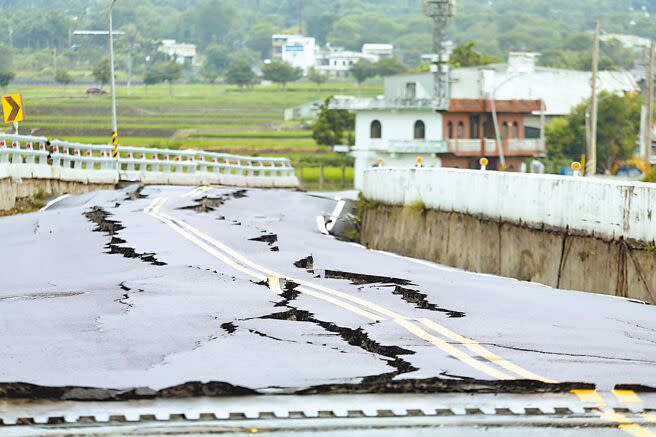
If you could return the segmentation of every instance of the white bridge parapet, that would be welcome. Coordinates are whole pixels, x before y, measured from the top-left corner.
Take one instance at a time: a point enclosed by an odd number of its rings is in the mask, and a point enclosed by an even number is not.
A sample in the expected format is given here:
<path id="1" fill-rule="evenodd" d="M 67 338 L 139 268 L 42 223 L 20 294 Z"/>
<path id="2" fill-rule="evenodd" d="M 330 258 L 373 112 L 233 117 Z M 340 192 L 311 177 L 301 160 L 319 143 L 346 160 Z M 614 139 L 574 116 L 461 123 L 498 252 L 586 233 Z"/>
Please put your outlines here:
<path id="1" fill-rule="evenodd" d="M 217 184 L 250 187 L 273 188 L 295 188 L 300 185 L 289 159 L 240 156 L 202 151 L 127 147 L 119 147 L 119 159 L 112 158 L 112 145 L 91 145 L 54 140 L 50 141 L 44 137 L 21 136 L 0 134 L 0 177 L 48 179 L 76 182 L 105 184 L 126 181 L 148 184 L 195 185 L 204 184 Z"/>
<path id="2" fill-rule="evenodd" d="M 366 199 L 390 205 L 407 205 L 423 203 L 426 208 L 463 213 L 538 228 L 552 228 L 572 231 L 605 239 L 632 239 L 647 243 L 656 242 L 656 184 L 591 178 L 438 168 L 372 168 L 365 171 L 363 194 Z"/>

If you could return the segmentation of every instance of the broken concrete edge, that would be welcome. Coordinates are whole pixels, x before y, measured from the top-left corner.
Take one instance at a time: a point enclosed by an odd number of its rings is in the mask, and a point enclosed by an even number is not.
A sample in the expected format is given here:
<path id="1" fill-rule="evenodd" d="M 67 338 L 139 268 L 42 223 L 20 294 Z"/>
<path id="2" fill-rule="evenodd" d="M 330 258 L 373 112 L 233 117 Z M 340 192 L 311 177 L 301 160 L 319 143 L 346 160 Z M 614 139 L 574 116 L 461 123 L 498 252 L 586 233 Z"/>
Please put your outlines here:
<path id="1" fill-rule="evenodd" d="M 248 177 L 233 176 L 219 180 L 203 178 L 187 178 L 188 175 L 177 175 L 181 178 L 160 177 L 156 174 L 152 174 L 145 180 L 135 179 L 119 180 L 116 172 L 97 170 L 91 171 L 71 169 L 57 169 L 53 171 L 46 172 L 23 169 L 14 169 L 10 174 L 0 163 L 0 211 L 6 211 L 14 208 L 18 200 L 29 198 L 41 192 L 49 196 L 56 196 L 64 194 L 81 194 L 89 192 L 104 190 L 112 190 L 122 187 L 125 183 L 147 185 L 169 185 L 192 186 L 216 184 L 228 187 L 267 189 L 298 189 L 298 179 L 292 178 Z M 89 177 L 88 173 L 93 173 L 93 177 Z"/>
<path id="2" fill-rule="evenodd" d="M 621 390 L 632 391 L 638 393 L 656 393 L 656 387 L 652 387 L 638 384 L 617 384 L 614 389 L 617 390 Z"/>
<path id="3" fill-rule="evenodd" d="M 174 399 L 204 397 L 264 396 L 272 394 L 245 387 L 217 381 L 204 382 L 192 381 L 158 390 L 142 387 L 120 389 L 76 386 L 45 386 L 23 382 L 9 383 L 0 383 L 0 400 L 47 400 L 103 402 L 151 399 Z M 445 394 L 449 393 L 482 394 L 528 394 L 565 393 L 575 390 L 595 390 L 594 384 L 576 383 L 566 383 L 550 384 L 537 381 L 520 380 L 506 381 L 460 380 L 448 380 L 435 378 L 421 380 L 415 379 L 388 381 L 377 383 L 334 384 L 315 386 L 300 389 L 291 387 L 283 390 L 279 395 L 352 394 Z"/>

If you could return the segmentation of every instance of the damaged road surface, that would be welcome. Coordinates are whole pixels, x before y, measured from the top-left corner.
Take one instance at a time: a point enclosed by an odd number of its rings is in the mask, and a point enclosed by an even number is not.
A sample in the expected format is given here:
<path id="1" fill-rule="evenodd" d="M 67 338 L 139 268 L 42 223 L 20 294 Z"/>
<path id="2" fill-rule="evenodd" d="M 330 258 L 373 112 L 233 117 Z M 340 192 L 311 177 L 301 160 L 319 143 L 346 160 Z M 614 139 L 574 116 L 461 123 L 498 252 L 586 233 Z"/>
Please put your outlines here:
<path id="1" fill-rule="evenodd" d="M 298 192 L 205 187 L 129 187 L 122 191 L 93 193 L 66 199 L 45 212 L 0 219 L 2 280 L 0 287 L 0 436 L 2 432 L 3 402 L 18 399 L 124 402 L 130 400 L 163 400 L 231 396 L 249 397 L 278 394 L 311 396 L 437 394 L 436 399 L 498 393 L 497 401 L 530 394 L 546 400 L 563 395 L 570 412 L 613 402 L 637 412 L 655 407 L 651 393 L 656 391 L 656 308 L 636 302 L 590 294 L 563 291 L 501 278 L 474 274 L 374 251 L 320 234 L 314 217 L 334 210 L 335 201 Z M 610 430 L 618 430 L 617 416 L 597 417 Z M 638 425 L 650 428 L 645 417 Z"/>

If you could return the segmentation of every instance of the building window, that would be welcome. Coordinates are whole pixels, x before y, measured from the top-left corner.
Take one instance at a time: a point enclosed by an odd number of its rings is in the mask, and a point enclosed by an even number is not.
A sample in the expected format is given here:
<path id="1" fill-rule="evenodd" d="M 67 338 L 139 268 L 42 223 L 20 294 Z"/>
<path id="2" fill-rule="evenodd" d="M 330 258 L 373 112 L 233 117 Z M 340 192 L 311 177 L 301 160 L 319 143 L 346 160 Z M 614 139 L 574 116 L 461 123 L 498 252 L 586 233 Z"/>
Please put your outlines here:
<path id="1" fill-rule="evenodd" d="M 470 138 L 473 139 L 480 139 L 480 116 L 478 115 L 472 115 L 470 118 Z"/>
<path id="2" fill-rule="evenodd" d="M 449 120 L 447 127 L 448 135 L 448 139 L 453 139 L 453 123 L 450 121 Z"/>
<path id="3" fill-rule="evenodd" d="M 410 83 L 406 83 L 406 91 L 405 95 L 406 99 L 415 99 L 416 97 L 416 83 L 412 82 L 408 82 Z"/>
<path id="4" fill-rule="evenodd" d="M 465 137 L 464 130 L 464 124 L 461 120 L 459 123 L 458 121 L 457 135 L 458 139 L 462 139 Z"/>
<path id="5" fill-rule="evenodd" d="M 418 122 L 417 120 L 414 126 L 414 139 L 425 139 L 426 137 L 426 133 L 425 124 L 423 121 L 419 120 Z"/>
<path id="6" fill-rule="evenodd" d="M 514 122 L 512 132 L 513 138 L 519 138 L 519 124 L 516 122 Z"/>
<path id="7" fill-rule="evenodd" d="M 381 121 L 375 120 L 371 123 L 371 135 L 370 135 L 372 139 L 378 139 L 382 138 L 382 126 L 380 122 Z"/>
<path id="8" fill-rule="evenodd" d="M 504 122 L 503 124 L 502 131 L 502 139 L 506 139 L 508 138 L 509 130 L 508 122 Z"/>

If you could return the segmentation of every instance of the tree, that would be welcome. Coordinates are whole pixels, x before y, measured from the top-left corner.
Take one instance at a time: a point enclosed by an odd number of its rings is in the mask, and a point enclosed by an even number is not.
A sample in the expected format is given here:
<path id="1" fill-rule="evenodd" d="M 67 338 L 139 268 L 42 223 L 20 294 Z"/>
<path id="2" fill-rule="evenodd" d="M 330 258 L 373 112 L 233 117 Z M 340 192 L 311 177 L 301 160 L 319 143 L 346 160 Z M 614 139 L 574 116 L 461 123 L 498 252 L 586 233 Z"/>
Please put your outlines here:
<path id="1" fill-rule="evenodd" d="M 452 68 L 468 67 L 492 64 L 502 62 L 499 58 L 480 53 L 475 50 L 476 42 L 471 40 L 470 42 L 458 45 L 452 52 L 449 62 Z"/>
<path id="2" fill-rule="evenodd" d="M 0 71 L 0 87 L 3 88 L 7 87 L 15 77 L 15 73 L 7 71 Z"/>
<path id="3" fill-rule="evenodd" d="M 248 62 L 241 60 L 236 60 L 230 64 L 226 74 L 226 79 L 227 83 L 241 87 L 251 87 L 255 82 L 256 76 Z"/>
<path id="4" fill-rule="evenodd" d="M 182 69 L 181 65 L 174 61 L 170 61 L 159 65 L 158 68 L 160 76 L 162 81 L 168 82 L 169 86 L 169 94 L 172 98 L 173 94 L 173 83 L 178 80 L 179 80 L 182 74 Z"/>
<path id="5" fill-rule="evenodd" d="M 346 140 L 351 146 L 353 142 L 355 125 L 355 115 L 345 110 L 330 109 L 331 98 L 329 98 L 320 106 L 317 120 L 313 128 L 312 137 L 319 145 L 332 146 L 343 144 Z"/>
<path id="6" fill-rule="evenodd" d="M 394 58 L 386 58 L 381 60 L 373 65 L 373 70 L 377 76 L 385 77 L 399 74 L 403 73 L 407 71 L 407 67 L 401 62 Z"/>
<path id="7" fill-rule="evenodd" d="M 248 33 L 246 40 L 246 46 L 252 50 L 258 53 L 261 59 L 266 59 L 271 57 L 272 47 L 272 35 L 276 33 L 277 29 L 267 22 L 255 25 Z"/>
<path id="8" fill-rule="evenodd" d="M 54 78 L 56 83 L 67 85 L 72 84 L 73 80 L 72 76 L 67 72 L 63 70 L 58 70 L 55 74 Z"/>
<path id="9" fill-rule="evenodd" d="M 362 59 L 352 66 L 350 71 L 353 76 L 360 85 L 369 78 L 374 77 L 376 74 L 375 68 L 371 62 Z"/>
<path id="10" fill-rule="evenodd" d="M 200 73 L 201 77 L 203 77 L 208 83 L 213 84 L 215 83 L 218 78 L 218 72 L 213 68 L 207 65 L 205 65 L 201 68 Z"/>
<path id="11" fill-rule="evenodd" d="M 274 60 L 262 67 L 263 78 L 286 87 L 287 83 L 297 81 L 302 75 L 302 71 L 280 60 Z"/>
<path id="12" fill-rule="evenodd" d="M 309 80 L 317 85 L 318 90 L 320 90 L 322 84 L 328 81 L 329 77 L 329 76 L 324 73 L 321 72 L 313 67 L 309 70 L 308 77 Z"/>
<path id="13" fill-rule="evenodd" d="M 621 96 L 601 92 L 599 98 L 598 147 L 597 154 L 597 172 L 602 173 L 613 168 L 614 164 L 618 161 L 625 160 L 632 156 L 635 150 L 640 129 L 641 97 L 637 95 L 628 94 Z M 585 152 L 586 138 L 586 113 L 590 105 L 590 101 L 585 101 L 574 109 L 569 115 L 553 121 L 546 129 L 549 159 L 554 161 L 569 162 L 580 159 Z"/>
<path id="14" fill-rule="evenodd" d="M 307 25 L 310 34 L 315 37 L 320 45 L 324 45 L 327 41 L 327 35 L 331 32 L 333 25 L 338 18 L 334 13 L 324 13 L 320 15 L 314 15 L 308 18 Z"/>
<path id="15" fill-rule="evenodd" d="M 111 68 L 109 59 L 104 59 L 98 63 L 95 67 L 93 71 L 93 75 L 97 82 L 101 83 L 101 87 L 109 83 L 111 79 Z"/>
<path id="16" fill-rule="evenodd" d="M 214 71 L 218 73 L 224 70 L 229 66 L 230 62 L 230 51 L 224 46 L 213 44 L 205 49 L 205 58 L 204 67 L 213 69 Z"/>

